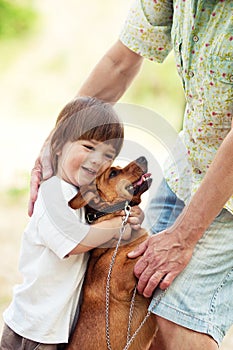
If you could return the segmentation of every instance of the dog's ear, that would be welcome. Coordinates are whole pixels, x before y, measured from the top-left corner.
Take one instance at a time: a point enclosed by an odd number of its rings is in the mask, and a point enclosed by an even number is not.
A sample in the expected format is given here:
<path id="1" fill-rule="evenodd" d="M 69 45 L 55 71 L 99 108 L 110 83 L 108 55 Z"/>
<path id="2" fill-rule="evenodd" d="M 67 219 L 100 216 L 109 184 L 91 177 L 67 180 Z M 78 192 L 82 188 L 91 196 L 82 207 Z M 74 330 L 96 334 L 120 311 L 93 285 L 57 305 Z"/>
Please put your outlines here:
<path id="1" fill-rule="evenodd" d="M 93 184 L 91 187 L 90 185 L 85 188 L 83 185 L 82 189 L 75 195 L 75 197 L 70 200 L 68 204 L 73 209 L 78 209 L 85 206 L 91 202 L 93 201 L 97 204 L 100 200 L 100 198 L 96 189 L 96 185 Z"/>

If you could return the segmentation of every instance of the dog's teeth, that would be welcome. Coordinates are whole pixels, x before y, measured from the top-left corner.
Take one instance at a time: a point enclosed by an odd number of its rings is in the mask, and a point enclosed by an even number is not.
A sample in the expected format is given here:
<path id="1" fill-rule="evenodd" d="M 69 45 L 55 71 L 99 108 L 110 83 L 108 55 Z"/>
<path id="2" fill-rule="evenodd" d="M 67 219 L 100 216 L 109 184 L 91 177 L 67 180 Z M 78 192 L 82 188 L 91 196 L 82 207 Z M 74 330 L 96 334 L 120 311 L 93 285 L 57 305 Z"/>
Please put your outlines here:
<path id="1" fill-rule="evenodd" d="M 144 173 L 146 174 L 142 175 L 140 179 L 136 182 L 127 187 L 127 190 L 132 190 L 137 187 L 141 186 L 143 183 L 148 181 L 151 176 L 151 173 Z"/>

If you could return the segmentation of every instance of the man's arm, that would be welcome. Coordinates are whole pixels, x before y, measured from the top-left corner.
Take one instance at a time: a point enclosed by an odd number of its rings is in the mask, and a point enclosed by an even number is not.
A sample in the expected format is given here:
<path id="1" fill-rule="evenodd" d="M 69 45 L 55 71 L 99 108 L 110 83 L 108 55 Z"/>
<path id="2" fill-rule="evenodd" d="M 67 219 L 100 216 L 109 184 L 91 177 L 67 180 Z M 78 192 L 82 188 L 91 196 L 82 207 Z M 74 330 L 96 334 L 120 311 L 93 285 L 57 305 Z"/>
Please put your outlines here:
<path id="1" fill-rule="evenodd" d="M 143 58 L 129 49 L 118 40 L 103 57 L 94 69 L 77 94 L 80 96 L 91 96 L 96 97 L 110 103 L 115 103 L 123 94 L 139 71 L 143 60 Z M 34 204 L 37 198 L 38 189 L 43 173 L 43 178 L 46 179 L 51 176 L 50 158 L 46 156 L 46 151 L 44 155 L 41 153 L 35 164 L 31 174 L 30 197 L 28 207 L 28 213 L 30 217 L 33 212 Z M 42 150 L 46 150 L 47 142 L 43 146 Z M 44 171 L 44 164 L 46 164 L 46 171 Z"/>
<path id="2" fill-rule="evenodd" d="M 143 58 L 129 49 L 118 40 L 103 57 L 91 73 L 79 91 L 77 95 L 86 96 L 91 96 L 96 97 L 110 103 L 115 103 L 125 92 L 139 71 L 143 60 Z"/>
<path id="3" fill-rule="evenodd" d="M 192 257 L 193 251 L 197 242 L 202 236 L 208 227 L 224 206 L 227 201 L 231 196 L 233 192 L 233 130 L 231 130 L 220 147 L 210 167 L 199 188 L 189 203 L 185 208 L 176 221 L 170 228 L 149 238 L 146 242 L 141 244 L 136 251 L 130 253 L 129 257 L 134 258 L 143 254 L 142 258 L 135 264 L 135 273 L 139 280 L 137 289 L 147 297 L 151 296 L 154 289 L 158 286 L 162 289 L 166 289 L 178 275 L 187 265 Z"/>

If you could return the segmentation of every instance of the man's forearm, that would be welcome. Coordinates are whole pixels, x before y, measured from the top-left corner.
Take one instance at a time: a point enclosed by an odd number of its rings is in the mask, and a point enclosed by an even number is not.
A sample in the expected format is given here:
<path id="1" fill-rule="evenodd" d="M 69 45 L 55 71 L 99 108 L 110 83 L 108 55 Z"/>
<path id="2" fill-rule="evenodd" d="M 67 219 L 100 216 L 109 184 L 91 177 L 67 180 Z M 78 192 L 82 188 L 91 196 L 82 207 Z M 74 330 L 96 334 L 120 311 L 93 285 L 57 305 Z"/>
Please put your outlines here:
<path id="1" fill-rule="evenodd" d="M 126 47 L 118 40 L 115 45 L 107 52 L 96 66 L 81 88 L 78 93 L 79 96 L 92 96 L 114 104 L 125 92 L 140 69 L 143 59 L 138 55 Z"/>
<path id="2" fill-rule="evenodd" d="M 212 163 L 199 188 L 176 222 L 175 225 L 181 233 L 181 237 L 189 244 L 195 244 L 202 236 L 205 231 L 224 206 L 233 193 L 233 130 L 227 135 L 227 136 L 220 147 Z"/>

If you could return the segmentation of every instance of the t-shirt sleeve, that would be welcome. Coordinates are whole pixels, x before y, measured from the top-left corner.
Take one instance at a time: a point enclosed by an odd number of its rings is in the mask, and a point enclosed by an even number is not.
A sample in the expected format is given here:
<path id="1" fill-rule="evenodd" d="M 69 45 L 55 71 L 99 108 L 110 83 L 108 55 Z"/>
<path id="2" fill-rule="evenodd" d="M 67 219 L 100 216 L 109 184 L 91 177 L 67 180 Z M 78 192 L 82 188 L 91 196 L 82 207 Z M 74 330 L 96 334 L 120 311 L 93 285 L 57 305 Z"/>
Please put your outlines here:
<path id="1" fill-rule="evenodd" d="M 173 2 L 166 0 L 159 0 L 155 1 L 149 0 L 135 0 L 131 7 L 124 26 L 120 35 L 120 39 L 123 44 L 133 51 L 144 57 L 153 61 L 163 62 L 171 50 L 172 48 L 171 37 L 171 33 L 173 14 Z"/>
<path id="2" fill-rule="evenodd" d="M 37 225 L 38 231 L 40 238 L 48 248 L 52 250 L 58 257 L 63 258 L 82 241 L 87 234 L 90 228 L 87 224 L 83 223 L 78 211 L 71 209 L 68 205 L 67 195 L 64 191 L 63 184 L 55 178 L 42 184 L 40 190 L 38 200 L 41 204 L 43 213 L 39 218 Z"/>
<path id="3" fill-rule="evenodd" d="M 61 259 L 67 256 L 70 252 L 72 250 L 82 241 L 87 234 L 90 228 L 87 225 L 80 223 L 77 219 L 75 224 L 71 222 L 64 220 L 61 226 L 55 224 L 50 216 L 45 213 L 40 219 L 38 223 L 38 233 L 41 239 L 48 248 L 50 249 Z"/>

